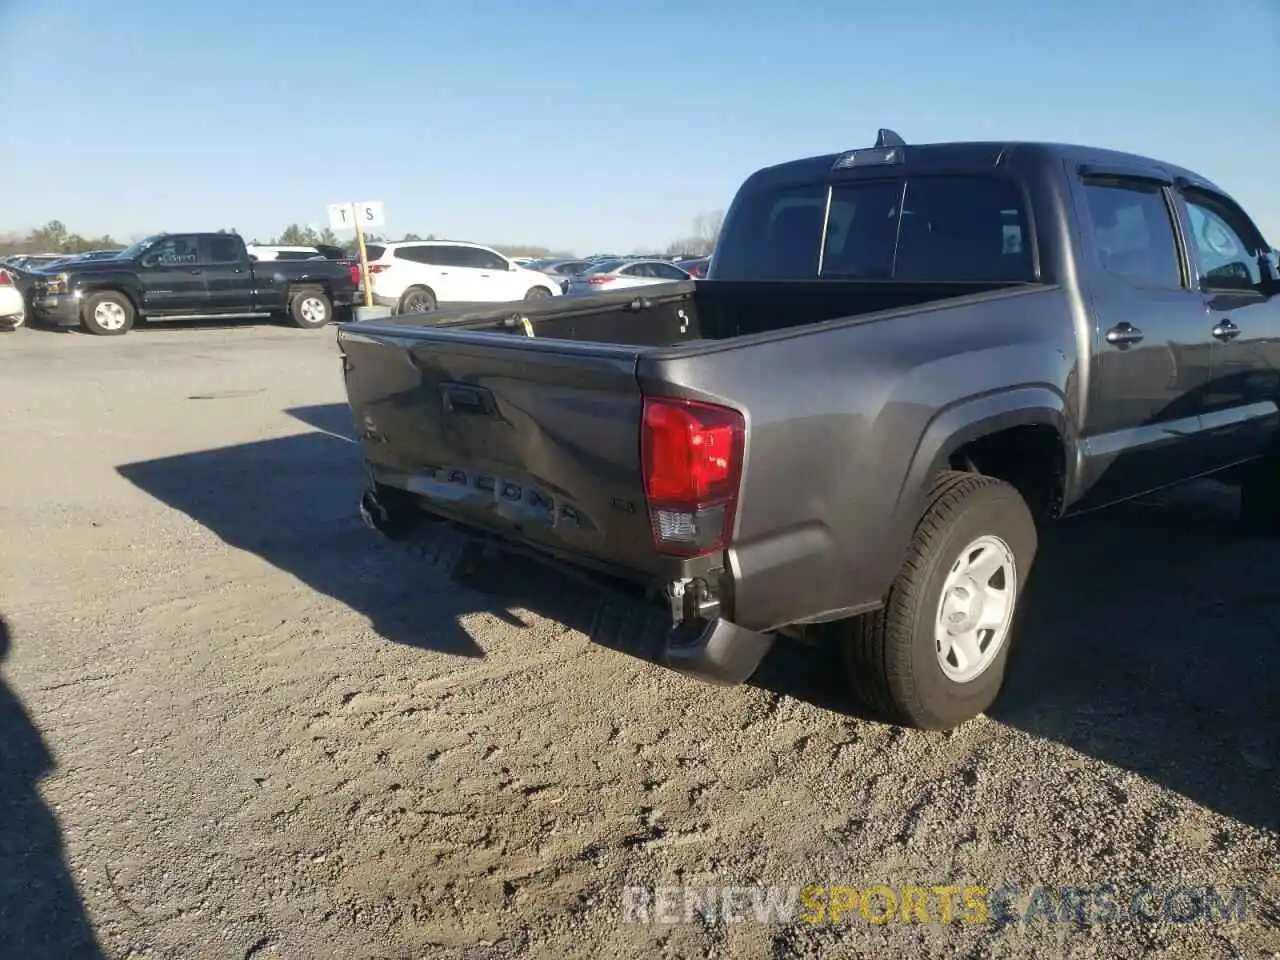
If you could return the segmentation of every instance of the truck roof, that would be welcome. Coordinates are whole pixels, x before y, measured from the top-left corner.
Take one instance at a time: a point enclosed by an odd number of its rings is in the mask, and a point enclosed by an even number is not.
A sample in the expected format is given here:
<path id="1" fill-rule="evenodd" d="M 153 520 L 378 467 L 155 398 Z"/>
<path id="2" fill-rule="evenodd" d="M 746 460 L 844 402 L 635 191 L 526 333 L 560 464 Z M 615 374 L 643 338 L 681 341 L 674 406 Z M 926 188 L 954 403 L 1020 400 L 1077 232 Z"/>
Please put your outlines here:
<path id="1" fill-rule="evenodd" d="M 903 151 L 902 168 L 909 170 L 971 169 L 981 167 L 1007 167 L 1015 153 L 1037 155 L 1043 161 L 1065 161 L 1161 174 L 1172 182 L 1178 180 L 1222 192 L 1220 187 L 1195 172 L 1160 160 L 1120 151 L 1066 143 L 1020 141 L 974 141 L 915 144 L 888 147 Z M 857 149 L 872 149 L 852 147 L 847 150 L 780 163 L 757 171 L 743 184 L 754 187 L 825 179 L 840 158 Z"/>

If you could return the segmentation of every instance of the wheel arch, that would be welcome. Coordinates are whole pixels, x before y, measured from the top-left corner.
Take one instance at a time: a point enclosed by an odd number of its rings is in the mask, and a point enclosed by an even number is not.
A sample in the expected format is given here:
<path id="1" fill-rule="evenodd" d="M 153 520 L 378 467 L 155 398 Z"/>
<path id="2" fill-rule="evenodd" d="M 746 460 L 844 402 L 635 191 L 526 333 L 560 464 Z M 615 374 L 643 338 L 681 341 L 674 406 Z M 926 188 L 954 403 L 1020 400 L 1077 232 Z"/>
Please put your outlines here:
<path id="1" fill-rule="evenodd" d="M 140 296 L 126 285 L 118 282 L 104 281 L 99 283 L 86 285 L 80 288 L 82 312 L 91 297 L 106 293 L 112 293 L 121 296 L 127 300 L 137 316 L 142 316 Z"/>
<path id="2" fill-rule="evenodd" d="M 898 510 L 908 518 L 919 518 L 924 510 L 933 478 L 949 469 L 967 469 L 983 473 L 982 464 L 973 462 L 973 452 L 994 437 L 1032 437 L 1059 475 L 1052 480 L 1059 494 L 1051 509 L 1060 511 L 1078 456 L 1076 437 L 1066 410 L 1066 398 L 1057 390 L 1048 386 L 1032 385 L 991 392 L 964 400 L 939 410 L 922 433 L 898 496 Z M 988 474 L 1014 482 L 1003 469 Z"/>

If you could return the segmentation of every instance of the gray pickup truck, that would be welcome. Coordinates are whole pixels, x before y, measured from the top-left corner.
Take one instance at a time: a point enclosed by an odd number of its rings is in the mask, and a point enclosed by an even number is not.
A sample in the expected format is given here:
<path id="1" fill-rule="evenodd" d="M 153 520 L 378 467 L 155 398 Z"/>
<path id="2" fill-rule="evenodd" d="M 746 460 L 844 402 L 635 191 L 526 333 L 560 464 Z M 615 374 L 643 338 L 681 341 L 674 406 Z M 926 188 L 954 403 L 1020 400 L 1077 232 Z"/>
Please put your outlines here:
<path id="1" fill-rule="evenodd" d="M 988 709 L 1002 686 L 1019 601 L 1035 558 L 1039 524 L 1215 472 L 1240 484 L 1250 522 L 1277 526 L 1280 282 L 1269 246 L 1244 209 L 1204 177 L 1160 161 L 1100 149 L 1039 143 L 908 144 L 884 130 L 876 146 L 786 163 L 759 171 L 744 183 L 728 211 L 707 278 L 578 300 L 342 325 L 338 333 L 348 396 L 372 482 L 360 505 L 367 522 L 390 537 L 462 535 L 634 588 L 637 604 L 659 605 L 666 663 L 708 681 L 742 682 L 774 644 L 816 640 L 842 647 L 852 693 L 887 722 L 948 729 Z"/>

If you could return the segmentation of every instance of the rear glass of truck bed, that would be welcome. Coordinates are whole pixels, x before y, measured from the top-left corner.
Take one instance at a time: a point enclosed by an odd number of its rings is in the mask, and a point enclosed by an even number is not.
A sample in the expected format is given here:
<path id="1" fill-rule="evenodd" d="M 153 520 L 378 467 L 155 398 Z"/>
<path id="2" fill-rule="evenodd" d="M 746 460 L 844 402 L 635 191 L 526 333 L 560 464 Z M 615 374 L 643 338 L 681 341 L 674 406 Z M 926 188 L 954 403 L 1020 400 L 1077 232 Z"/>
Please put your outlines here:
<path id="1" fill-rule="evenodd" d="M 820 279 L 1011 283 L 1036 281 L 1028 216 L 1020 187 L 1010 178 L 990 174 L 922 175 L 767 187 L 739 198 L 723 228 L 714 260 L 715 280 L 811 280 Z"/>

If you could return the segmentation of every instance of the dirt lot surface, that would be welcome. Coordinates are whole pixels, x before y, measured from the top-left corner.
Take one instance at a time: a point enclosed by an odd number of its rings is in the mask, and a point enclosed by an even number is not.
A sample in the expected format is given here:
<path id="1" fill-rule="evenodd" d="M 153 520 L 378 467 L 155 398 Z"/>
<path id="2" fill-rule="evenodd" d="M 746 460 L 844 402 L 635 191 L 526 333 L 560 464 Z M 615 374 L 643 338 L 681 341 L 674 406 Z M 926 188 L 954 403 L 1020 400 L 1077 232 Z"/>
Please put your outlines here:
<path id="1" fill-rule="evenodd" d="M 118 340 L 31 330 L 0 337 L 1 612 L 7 625 L 0 676 L 0 951 L 6 957 L 540 957 L 1268 957 L 1280 955 L 1280 545 L 1241 537 L 1230 492 L 1214 485 L 1064 526 L 1042 549 L 1011 689 L 992 715 L 945 736 L 888 729 L 843 714 L 831 661 L 816 650 L 776 650 L 752 684 L 726 690 L 702 685 L 602 645 L 543 613 L 584 601 L 572 584 L 547 581 L 499 604 L 365 531 L 355 510 L 363 479 L 343 400 L 333 332 L 263 327 L 142 329 Z M 624 885 L 849 885 L 1116 886 L 1121 910 L 1112 923 L 868 923 L 855 912 L 837 924 L 759 922 L 621 923 Z M 1172 886 L 1248 887 L 1245 921 L 1139 922 L 1124 908 L 1135 890 Z M 526 584 L 515 564 L 486 577 Z"/>

